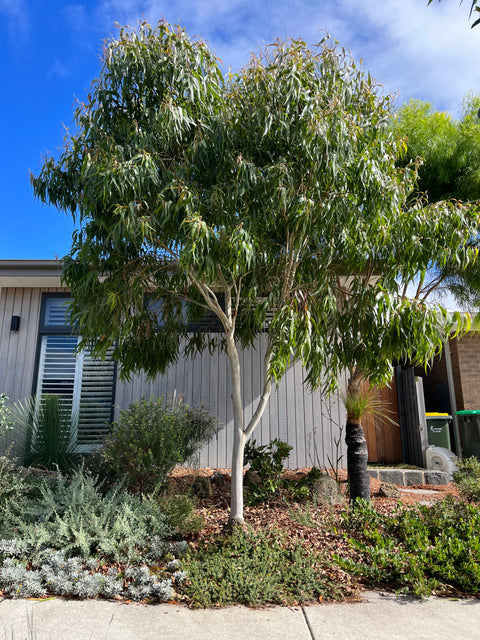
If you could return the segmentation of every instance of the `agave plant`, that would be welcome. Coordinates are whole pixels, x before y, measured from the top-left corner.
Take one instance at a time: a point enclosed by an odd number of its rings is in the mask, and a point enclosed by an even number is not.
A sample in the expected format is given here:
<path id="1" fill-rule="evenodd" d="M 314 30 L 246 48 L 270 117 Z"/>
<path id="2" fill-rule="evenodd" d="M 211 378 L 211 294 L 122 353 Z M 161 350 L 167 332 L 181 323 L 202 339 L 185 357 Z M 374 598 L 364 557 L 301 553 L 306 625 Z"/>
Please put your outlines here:
<path id="1" fill-rule="evenodd" d="M 44 468 L 51 470 L 69 471 L 78 464 L 81 458 L 76 444 L 72 439 L 72 434 L 76 432 L 75 426 L 76 418 L 72 416 L 70 408 L 57 396 L 51 395 L 44 395 L 37 399 L 33 397 L 22 403 L 17 401 L 11 410 L 11 418 L 15 431 L 24 440 L 22 461 L 25 466 L 32 466 Z"/>

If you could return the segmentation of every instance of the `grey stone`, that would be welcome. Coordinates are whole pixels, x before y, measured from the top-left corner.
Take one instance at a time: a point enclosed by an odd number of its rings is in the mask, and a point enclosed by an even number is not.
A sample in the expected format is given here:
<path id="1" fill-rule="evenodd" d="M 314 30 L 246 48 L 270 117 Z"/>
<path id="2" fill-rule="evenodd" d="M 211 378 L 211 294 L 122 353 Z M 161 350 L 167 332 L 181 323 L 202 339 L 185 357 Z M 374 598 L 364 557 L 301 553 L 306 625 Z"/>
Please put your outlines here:
<path id="1" fill-rule="evenodd" d="M 379 489 L 379 495 L 384 497 L 391 498 L 399 498 L 401 494 L 399 490 L 396 485 L 388 483 L 382 483 Z"/>
<path id="2" fill-rule="evenodd" d="M 405 486 L 405 479 L 403 470 L 395 469 L 380 469 L 378 479 L 383 482 L 389 483 L 401 486 Z"/>
<path id="3" fill-rule="evenodd" d="M 406 486 L 418 485 L 419 484 L 424 484 L 424 472 L 420 470 L 406 470 L 404 476 L 405 474 L 405 482 Z"/>
<path id="4" fill-rule="evenodd" d="M 449 473 L 440 471 L 429 470 L 424 472 L 425 478 L 425 484 L 436 485 L 440 485 L 447 484 L 451 481 Z"/>
<path id="5" fill-rule="evenodd" d="M 190 489 L 192 494 L 200 498 L 207 498 L 212 496 L 213 492 L 211 483 L 210 478 L 203 476 L 197 476 L 193 482 Z"/>
<path id="6" fill-rule="evenodd" d="M 375 479 L 378 479 L 379 470 L 377 469 L 367 469 L 367 474 L 368 472 L 369 476 Z"/>
<path id="7" fill-rule="evenodd" d="M 258 472 L 252 469 L 248 469 L 245 474 L 244 479 L 244 486 L 246 489 L 250 488 L 261 487 L 263 484 Z"/>
<path id="8" fill-rule="evenodd" d="M 228 474 L 222 471 L 218 470 L 217 470 L 212 474 L 211 479 L 212 481 L 220 484 L 229 477 Z"/>
<path id="9" fill-rule="evenodd" d="M 319 501 L 334 505 L 335 504 L 341 504 L 346 500 L 342 493 L 338 484 L 334 479 L 327 475 L 323 475 L 312 483 L 312 495 Z"/>

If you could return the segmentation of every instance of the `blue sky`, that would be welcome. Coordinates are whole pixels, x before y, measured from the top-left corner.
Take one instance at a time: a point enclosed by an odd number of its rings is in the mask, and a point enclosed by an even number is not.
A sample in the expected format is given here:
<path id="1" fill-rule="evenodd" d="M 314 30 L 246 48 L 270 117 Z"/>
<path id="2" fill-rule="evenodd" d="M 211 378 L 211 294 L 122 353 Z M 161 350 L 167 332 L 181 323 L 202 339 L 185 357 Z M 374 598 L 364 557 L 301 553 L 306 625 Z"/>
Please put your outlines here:
<path id="1" fill-rule="evenodd" d="M 45 153 L 59 154 L 66 128 L 71 123 L 75 101 L 85 96 L 93 79 L 98 75 L 103 40 L 116 34 L 115 23 L 134 25 L 142 17 L 153 23 L 162 18 L 185 27 L 191 36 L 196 35 L 205 39 L 223 62 L 225 71 L 231 66 L 235 71 L 248 61 L 250 53 L 277 38 L 300 37 L 315 44 L 326 30 L 352 53 L 389 91 L 396 93 L 398 106 L 412 97 L 430 101 L 436 109 L 447 110 L 457 117 L 462 96 L 469 90 L 480 90 L 480 26 L 471 31 L 468 19 L 469 0 L 459 6 L 458 0 L 445 0 L 427 8 L 427 0 L 262 0 L 179 0 L 138 2 L 134 0 L 108 0 L 78 2 L 27 0 L 0 0 L 0 50 L 3 74 L 3 96 L 0 102 L 2 141 L 0 184 L 2 204 L 0 242 L 0 259 L 50 259 L 63 256 L 69 250 L 73 223 L 64 214 L 35 201 L 29 181 L 29 172 L 38 173 Z"/>

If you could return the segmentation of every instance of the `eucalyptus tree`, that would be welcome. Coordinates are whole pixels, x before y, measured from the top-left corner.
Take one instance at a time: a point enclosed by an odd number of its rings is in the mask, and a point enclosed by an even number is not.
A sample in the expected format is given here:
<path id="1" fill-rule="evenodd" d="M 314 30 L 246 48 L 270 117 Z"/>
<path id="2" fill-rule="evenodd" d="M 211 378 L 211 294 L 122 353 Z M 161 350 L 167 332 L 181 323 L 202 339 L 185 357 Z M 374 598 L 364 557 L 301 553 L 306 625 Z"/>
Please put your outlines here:
<path id="1" fill-rule="evenodd" d="M 342 49 L 327 40 L 311 48 L 301 41 L 278 42 L 257 55 L 237 74 L 223 76 L 213 55 L 202 41 L 192 41 L 183 30 L 164 24 L 122 30 L 105 48 L 101 72 L 86 100 L 75 112 L 75 125 L 59 158 L 47 157 L 38 176 L 31 178 L 36 196 L 70 213 L 78 222 L 70 253 L 64 259 L 64 281 L 73 294 L 72 319 L 82 337 L 82 344 L 101 357 L 111 347 L 125 377 L 142 368 L 153 377 L 182 355 L 214 346 L 202 331 L 189 331 L 189 322 L 208 310 L 216 314 L 223 329 L 216 347 L 224 349 L 230 365 L 234 423 L 231 519 L 243 519 L 243 451 L 268 402 L 271 389 L 295 360 L 304 362 L 306 384 L 327 391 L 335 389 L 341 370 L 351 370 L 350 388 L 356 389 L 360 373 L 377 384 L 391 378 L 393 357 L 406 356 L 422 362 L 440 348 L 447 319 L 441 308 L 428 308 L 403 296 L 400 287 L 434 262 L 456 259 L 464 264 L 473 258 L 464 245 L 476 222 L 466 208 L 438 205 L 440 215 L 434 218 L 418 203 L 405 204 L 415 184 L 415 167 L 397 168 L 396 161 L 402 142 L 391 130 L 391 101 Z M 258 404 L 248 425 L 244 422 L 239 349 L 254 342 L 261 331 L 269 338 Z M 359 421 L 349 413 L 347 435 L 353 496 L 366 494 L 365 442 Z"/>
<path id="2" fill-rule="evenodd" d="M 471 0 L 470 10 L 469 17 L 471 18 L 473 13 L 475 12 L 474 19 L 475 17 L 473 24 L 472 22 L 471 28 L 473 28 L 480 24 L 480 18 L 478 15 L 480 12 L 479 0 Z M 428 5 L 433 4 L 431 3 L 435 0 L 428 0 Z M 462 4 L 464 0 L 460 0 L 460 4 Z"/>

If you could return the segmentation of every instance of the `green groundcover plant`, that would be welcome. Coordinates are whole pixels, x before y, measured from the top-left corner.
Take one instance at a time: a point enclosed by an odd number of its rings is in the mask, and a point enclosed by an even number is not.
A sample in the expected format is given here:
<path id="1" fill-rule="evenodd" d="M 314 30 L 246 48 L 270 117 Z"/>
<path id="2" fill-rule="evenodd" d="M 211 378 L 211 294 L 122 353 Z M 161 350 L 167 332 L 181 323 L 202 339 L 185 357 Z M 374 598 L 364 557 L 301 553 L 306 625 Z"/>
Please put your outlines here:
<path id="1" fill-rule="evenodd" d="M 363 503 L 345 516 L 344 523 L 351 543 L 358 553 L 355 559 L 336 558 L 342 567 L 355 575 L 361 576 L 372 586 L 388 587 L 420 597 L 431 595 L 462 594 L 480 596 L 480 508 L 449 497 L 431 506 L 400 507 L 396 514 L 385 515 L 378 512 L 369 504 Z"/>
<path id="2" fill-rule="evenodd" d="M 471 457 L 461 460 L 457 459 L 458 471 L 454 472 L 453 478 L 459 489 L 460 495 L 469 502 L 480 503 L 480 460 L 475 457 Z"/>
<path id="3" fill-rule="evenodd" d="M 193 606 L 201 607 L 222 606 L 233 604 L 246 604 L 252 606 L 262 606 L 268 604 L 290 605 L 295 603 L 342 598 L 347 592 L 329 576 L 326 570 L 331 563 L 327 557 L 316 552 L 309 552 L 298 542 L 288 545 L 288 535 L 283 531 L 254 532 L 235 528 L 231 536 L 218 538 L 199 546 L 195 551 L 189 550 L 185 560 L 185 567 L 189 579 L 182 584 L 182 592 L 187 595 Z"/>

